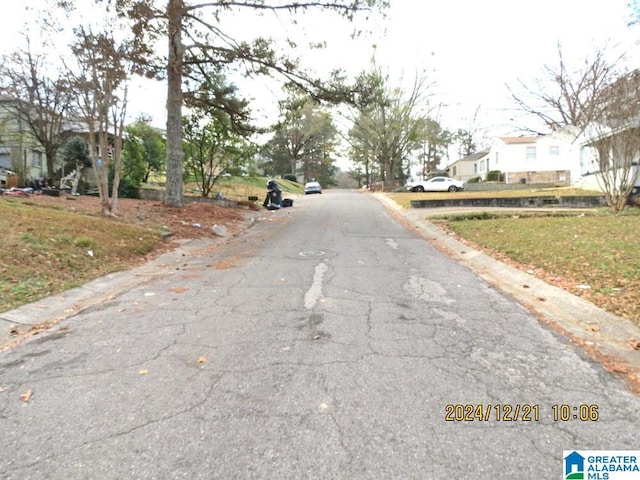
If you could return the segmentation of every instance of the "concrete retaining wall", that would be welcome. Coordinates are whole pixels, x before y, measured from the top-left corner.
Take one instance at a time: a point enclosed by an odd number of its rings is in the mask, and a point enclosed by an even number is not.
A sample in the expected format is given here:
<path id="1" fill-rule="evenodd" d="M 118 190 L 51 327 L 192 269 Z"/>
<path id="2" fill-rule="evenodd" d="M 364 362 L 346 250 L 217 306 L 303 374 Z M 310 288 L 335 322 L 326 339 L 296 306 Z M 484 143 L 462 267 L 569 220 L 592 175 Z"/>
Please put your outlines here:
<path id="1" fill-rule="evenodd" d="M 455 198 L 455 193 L 451 193 L 451 198 L 436 200 L 412 200 L 411 203 L 412 208 L 455 207 L 473 206 L 474 207 L 505 207 L 514 208 L 537 207 L 537 208 L 546 206 L 568 208 L 595 208 L 607 205 L 604 196 L 539 196 L 508 198 L 477 198 L 473 199 Z"/>

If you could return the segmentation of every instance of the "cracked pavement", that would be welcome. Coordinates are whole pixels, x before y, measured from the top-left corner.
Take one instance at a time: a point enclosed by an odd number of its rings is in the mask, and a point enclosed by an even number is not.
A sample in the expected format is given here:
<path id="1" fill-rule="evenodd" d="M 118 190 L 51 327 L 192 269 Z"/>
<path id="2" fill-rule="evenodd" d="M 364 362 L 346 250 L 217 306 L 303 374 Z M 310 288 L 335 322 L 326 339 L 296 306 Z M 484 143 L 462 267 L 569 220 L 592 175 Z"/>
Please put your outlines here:
<path id="1" fill-rule="evenodd" d="M 292 208 L 271 212 L 241 237 L 173 259 L 120 295 L 111 295 L 0 356 L 0 478 L 7 479 L 174 479 L 450 479 L 472 474 L 479 478 L 553 478 L 561 471 L 563 449 L 639 449 L 640 402 L 624 385 L 565 338 L 549 329 L 526 309 L 394 219 L 372 196 L 350 191 L 328 191 L 322 195 L 299 197 Z M 531 421 L 444 421 L 447 405 L 537 405 L 540 419 Z M 552 405 L 598 405 L 598 421 L 553 421 Z"/>

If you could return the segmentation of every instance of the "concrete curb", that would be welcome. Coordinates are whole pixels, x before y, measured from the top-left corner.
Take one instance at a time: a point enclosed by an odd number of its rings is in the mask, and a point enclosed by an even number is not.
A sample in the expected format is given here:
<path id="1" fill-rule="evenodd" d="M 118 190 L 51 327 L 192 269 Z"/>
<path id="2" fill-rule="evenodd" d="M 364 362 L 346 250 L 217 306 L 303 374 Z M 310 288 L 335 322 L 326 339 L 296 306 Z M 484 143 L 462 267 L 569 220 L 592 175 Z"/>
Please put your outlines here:
<path id="1" fill-rule="evenodd" d="M 119 294 L 150 281 L 153 277 L 174 275 L 177 263 L 184 262 L 185 258 L 204 253 L 213 246 L 223 244 L 244 233 L 260 220 L 260 215 L 250 215 L 234 235 L 212 239 L 207 238 L 179 241 L 176 248 L 139 267 L 106 275 L 83 285 L 49 297 L 44 298 L 9 311 L 0 313 L 0 352 L 20 342 L 28 336 L 50 327 L 104 302 L 111 300 Z"/>

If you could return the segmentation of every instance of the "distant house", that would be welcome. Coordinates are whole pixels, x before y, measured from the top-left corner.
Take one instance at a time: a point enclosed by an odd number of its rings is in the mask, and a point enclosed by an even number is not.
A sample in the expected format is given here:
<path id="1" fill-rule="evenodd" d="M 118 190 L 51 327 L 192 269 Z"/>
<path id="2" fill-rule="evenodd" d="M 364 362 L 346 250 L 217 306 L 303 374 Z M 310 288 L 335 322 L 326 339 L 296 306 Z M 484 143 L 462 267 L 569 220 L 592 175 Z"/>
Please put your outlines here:
<path id="1" fill-rule="evenodd" d="M 562 129 L 547 135 L 511 137 L 499 137 L 495 139 L 487 155 L 477 161 L 477 173 L 482 179 L 486 179 L 488 172 L 495 170 L 502 172 L 506 184 L 517 183 L 535 184 L 540 183 L 564 184 L 569 185 L 576 181 L 581 175 L 580 157 L 581 153 L 580 145 L 575 143 L 576 134 L 570 129 Z"/>
<path id="2" fill-rule="evenodd" d="M 21 184 L 26 184 L 32 180 L 46 175 L 46 164 L 45 149 L 34 137 L 25 119 L 19 114 L 19 110 L 16 106 L 17 99 L 6 97 L 0 97 L 0 168 L 16 173 Z"/>
<path id="3" fill-rule="evenodd" d="M 480 165 L 486 165 L 487 160 L 490 150 L 486 149 L 457 160 L 448 166 L 448 175 L 453 178 L 464 181 L 480 176 L 478 170 Z"/>

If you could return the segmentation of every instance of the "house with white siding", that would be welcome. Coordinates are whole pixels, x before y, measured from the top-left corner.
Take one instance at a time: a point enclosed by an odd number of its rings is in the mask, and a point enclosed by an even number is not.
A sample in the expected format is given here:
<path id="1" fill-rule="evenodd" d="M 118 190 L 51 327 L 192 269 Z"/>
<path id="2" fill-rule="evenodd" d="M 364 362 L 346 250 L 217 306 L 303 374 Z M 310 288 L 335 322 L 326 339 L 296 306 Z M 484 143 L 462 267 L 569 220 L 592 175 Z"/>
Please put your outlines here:
<path id="1" fill-rule="evenodd" d="M 582 173 L 580 158 L 581 148 L 575 141 L 576 136 L 572 129 L 562 129 L 546 135 L 509 137 L 499 137 L 495 139 L 487 155 L 478 159 L 476 167 L 477 175 L 486 180 L 488 172 L 497 170 L 502 173 L 506 184 L 520 183 L 533 184 L 537 183 L 570 184 L 574 183 L 581 177 Z"/>
<path id="2" fill-rule="evenodd" d="M 452 178 L 467 182 L 470 178 L 475 178 L 479 176 L 478 170 L 478 166 L 484 162 L 486 163 L 486 159 L 490 153 L 489 148 L 467 156 L 455 161 L 447 167 L 447 174 Z"/>

